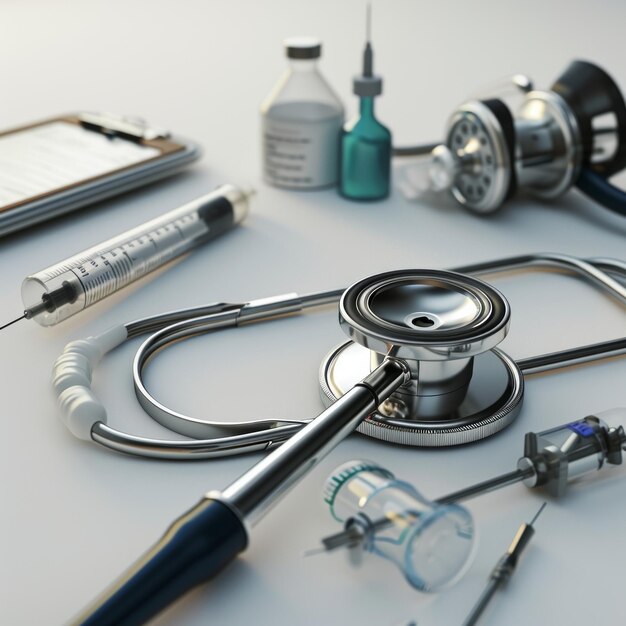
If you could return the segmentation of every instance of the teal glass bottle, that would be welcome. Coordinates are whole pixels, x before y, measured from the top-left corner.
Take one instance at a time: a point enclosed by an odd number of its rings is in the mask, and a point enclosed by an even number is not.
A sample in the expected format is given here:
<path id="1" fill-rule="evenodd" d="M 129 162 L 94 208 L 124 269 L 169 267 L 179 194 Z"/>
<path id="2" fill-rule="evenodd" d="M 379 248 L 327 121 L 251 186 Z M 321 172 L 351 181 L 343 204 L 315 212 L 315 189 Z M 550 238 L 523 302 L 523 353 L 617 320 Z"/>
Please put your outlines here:
<path id="1" fill-rule="evenodd" d="M 359 201 L 374 201 L 386 198 L 390 190 L 390 170 L 392 143 L 391 132 L 374 117 L 374 96 L 360 98 L 360 115 L 345 124 L 340 137 L 340 175 L 339 190 L 342 196 Z"/>
<path id="2" fill-rule="evenodd" d="M 370 40 L 371 26 L 371 8 L 368 4 L 367 11 L 366 44 L 364 48 L 362 74 L 353 78 L 353 91 L 360 99 L 360 114 L 353 120 L 345 124 L 340 137 L 339 166 L 339 193 L 346 198 L 359 201 L 374 201 L 384 199 L 389 195 L 390 185 L 390 170 L 392 146 L 390 131 L 374 117 L 374 98 L 382 93 L 382 77 L 373 74 L 373 52 Z"/>

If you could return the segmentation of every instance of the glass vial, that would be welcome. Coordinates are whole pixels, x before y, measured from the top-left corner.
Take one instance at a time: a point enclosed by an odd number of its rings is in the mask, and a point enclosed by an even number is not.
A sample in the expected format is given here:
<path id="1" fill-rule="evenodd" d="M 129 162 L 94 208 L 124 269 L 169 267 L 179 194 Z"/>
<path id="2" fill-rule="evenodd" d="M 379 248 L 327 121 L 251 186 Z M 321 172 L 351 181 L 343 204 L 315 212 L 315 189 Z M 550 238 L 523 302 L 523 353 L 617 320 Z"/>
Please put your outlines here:
<path id="1" fill-rule="evenodd" d="M 347 198 L 360 201 L 370 201 L 381 200 L 389 196 L 390 184 L 390 170 L 392 141 L 390 131 L 374 117 L 374 97 L 362 97 L 360 103 L 360 115 L 346 124 L 342 131 L 340 147 L 341 161 L 340 194 Z"/>
<path id="2" fill-rule="evenodd" d="M 340 522 L 360 519 L 367 530 L 364 549 L 391 561 L 402 571 L 412 586 L 423 591 L 439 591 L 449 587 L 461 578 L 469 566 L 474 553 L 475 535 L 472 517 L 466 509 L 456 504 L 443 505 L 427 500 L 410 484 L 397 479 L 391 472 L 369 461 L 356 460 L 340 465 L 327 480 L 324 489 L 324 496 L 334 518 Z"/>
<path id="3" fill-rule="evenodd" d="M 382 78 L 374 73 L 374 55 L 371 43 L 371 5 L 367 6 L 366 42 L 363 54 L 362 73 L 353 79 L 353 91 L 360 99 L 360 114 L 353 120 L 347 123 L 343 129 L 340 144 L 340 176 L 339 191 L 344 197 L 359 201 L 372 201 L 384 199 L 389 195 L 390 185 L 390 171 L 392 144 L 390 131 L 374 117 L 374 98 L 382 93 Z"/>
<path id="4" fill-rule="evenodd" d="M 292 38 L 285 41 L 285 48 L 289 63 L 288 69 L 261 105 L 262 125 L 262 154 L 263 176 L 266 182 L 275 186 L 292 189 L 315 189 L 336 185 L 338 177 L 338 163 L 339 137 L 344 116 L 342 103 L 320 73 L 317 66 L 317 60 L 321 55 L 321 43 L 315 38 Z"/>

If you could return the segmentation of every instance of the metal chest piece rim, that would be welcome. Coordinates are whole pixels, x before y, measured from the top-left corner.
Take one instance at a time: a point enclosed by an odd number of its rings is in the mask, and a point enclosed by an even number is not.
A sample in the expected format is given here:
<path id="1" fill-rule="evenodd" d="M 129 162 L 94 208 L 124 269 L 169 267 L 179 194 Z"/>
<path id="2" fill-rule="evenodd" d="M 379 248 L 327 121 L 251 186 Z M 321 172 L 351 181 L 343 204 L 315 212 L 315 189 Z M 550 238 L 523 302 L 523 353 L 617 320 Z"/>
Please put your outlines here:
<path id="1" fill-rule="evenodd" d="M 433 270 L 399 270 L 369 277 L 350 286 L 341 298 L 339 309 L 339 324 L 351 340 L 333 349 L 321 363 L 319 378 L 322 400 L 328 407 L 388 356 L 403 359 L 411 368 L 412 380 L 383 403 L 357 430 L 363 434 L 385 441 L 411 446 L 440 447 L 472 442 L 494 434 L 512 422 L 521 408 L 524 385 L 522 373 L 515 362 L 496 347 L 509 331 L 510 306 L 500 292 L 481 280 L 457 273 Z"/>

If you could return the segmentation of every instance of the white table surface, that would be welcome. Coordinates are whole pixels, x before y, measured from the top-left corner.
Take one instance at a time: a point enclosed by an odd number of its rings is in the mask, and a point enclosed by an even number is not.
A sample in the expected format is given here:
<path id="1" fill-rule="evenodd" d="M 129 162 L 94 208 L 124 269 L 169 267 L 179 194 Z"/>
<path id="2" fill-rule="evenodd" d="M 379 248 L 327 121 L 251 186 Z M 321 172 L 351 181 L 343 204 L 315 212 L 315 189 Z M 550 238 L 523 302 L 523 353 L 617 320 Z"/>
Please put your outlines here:
<path id="1" fill-rule="evenodd" d="M 0 4 L 0 123 L 4 128 L 81 108 L 135 114 L 201 142 L 206 156 L 185 174 L 0 241 L 0 322 L 20 314 L 19 286 L 24 276 L 210 190 L 221 182 L 252 182 L 259 191 L 245 226 L 51 330 L 23 321 L 0 335 L 2 466 L 0 623 L 15 626 L 65 623 L 158 538 L 168 524 L 207 491 L 224 487 L 260 458 L 260 454 L 190 464 L 139 460 L 74 439 L 58 421 L 49 383 L 51 364 L 66 343 L 145 314 L 217 300 L 244 300 L 296 290 L 301 293 L 342 286 L 371 273 L 401 267 L 445 267 L 536 251 L 626 258 L 626 223 L 572 191 L 552 205 L 519 199 L 491 219 L 477 219 L 447 200 L 437 203 L 407 203 L 396 190 L 385 203 L 361 204 L 341 200 L 334 191 L 294 193 L 269 188 L 260 181 L 258 105 L 285 67 L 280 41 L 291 34 L 317 34 L 324 42 L 322 69 L 352 115 L 356 102 L 349 89 L 363 46 L 364 2 L 123 1 L 49 2 L 6 1 Z M 460 623 L 480 592 L 492 567 L 522 521 L 529 519 L 545 497 L 518 485 L 468 503 L 480 532 L 479 553 L 465 578 L 449 592 L 429 596 L 412 590 L 393 566 L 374 557 L 354 571 L 342 554 L 302 557 L 324 535 L 338 530 L 321 499 L 322 481 L 339 464 L 354 457 L 377 460 L 432 498 L 513 468 L 522 450 L 524 434 L 624 404 L 625 358 L 603 363 L 530 378 L 520 418 L 506 431 L 482 443 L 446 450 L 397 448 L 354 435 L 343 443 L 253 530 L 250 549 L 214 581 L 187 596 L 155 621 L 161 625 L 240 624 L 364 624 L 391 626 L 415 619 L 420 625 Z M 626 5 L 621 2 L 416 2 L 375 2 L 373 32 L 377 68 L 386 80 L 378 111 L 399 144 L 438 139 L 454 106 L 482 84 L 522 70 L 546 88 L 574 57 L 596 61 L 626 88 Z M 624 622 L 626 470 L 618 467 L 576 484 L 562 501 L 550 500 L 512 586 L 498 596 L 483 624 L 563 624 L 620 623 Z M 319 361 L 342 337 L 333 310 L 177 344 L 151 367 L 148 380 L 163 401 L 195 415 L 310 417 L 321 410 L 316 380 Z M 496 282 L 512 303 L 512 327 L 503 347 L 515 358 L 625 335 L 624 308 L 570 277 L 533 273 Z M 134 398 L 129 372 L 136 341 L 107 357 L 95 374 L 95 388 L 108 407 L 111 425 L 139 434 L 168 436 L 142 413 Z"/>

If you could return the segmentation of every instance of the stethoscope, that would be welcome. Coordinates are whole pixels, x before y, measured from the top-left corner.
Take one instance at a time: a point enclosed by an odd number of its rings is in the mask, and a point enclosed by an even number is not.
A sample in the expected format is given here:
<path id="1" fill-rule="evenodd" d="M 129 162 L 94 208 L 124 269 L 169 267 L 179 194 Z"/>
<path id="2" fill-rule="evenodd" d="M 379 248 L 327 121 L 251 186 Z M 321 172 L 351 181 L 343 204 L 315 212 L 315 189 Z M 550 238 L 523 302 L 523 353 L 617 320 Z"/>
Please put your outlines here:
<path id="1" fill-rule="evenodd" d="M 626 192 L 611 184 L 608 179 L 626 167 L 626 103 L 616 83 L 602 68 L 585 61 L 574 61 L 547 91 L 533 90 L 531 80 L 523 75 L 514 76 L 512 84 L 523 99 L 515 112 L 502 98 L 476 99 L 463 103 L 448 120 L 444 143 L 395 149 L 394 156 L 403 157 L 422 155 L 421 159 L 398 169 L 398 184 L 407 197 L 417 197 L 427 192 L 450 191 L 457 202 L 476 213 L 485 215 L 496 211 L 520 189 L 540 199 L 555 199 L 574 186 L 601 205 L 621 215 L 626 215 Z"/>
<path id="2" fill-rule="evenodd" d="M 509 331 L 510 305 L 498 290 L 475 276 L 530 267 L 570 272 L 594 284 L 611 297 L 626 305 L 626 262 L 610 259 L 584 260 L 560 254 L 537 254 L 485 262 L 449 270 L 398 270 L 367 277 L 348 288 L 304 295 L 290 294 L 244 303 L 219 303 L 155 315 L 115 327 L 100 335 L 69 343 L 54 365 L 53 383 L 63 421 L 74 435 L 120 452 L 162 459 L 202 459 L 270 449 L 294 436 L 312 420 L 271 419 L 225 423 L 190 417 L 165 406 L 150 393 L 143 378 L 149 361 L 172 343 L 205 333 L 260 322 L 339 302 L 339 323 L 350 339 L 331 351 L 322 362 L 318 381 L 325 405 L 341 404 L 355 387 L 376 388 L 377 410 L 369 411 L 356 429 L 365 435 L 396 444 L 436 447 L 474 442 L 499 432 L 514 420 L 522 405 L 525 375 L 626 352 L 626 337 L 515 361 L 497 347 Z M 134 387 L 139 403 L 152 418 L 170 430 L 191 439 L 161 440 L 128 434 L 108 425 L 106 409 L 91 388 L 92 373 L 101 358 L 121 343 L 151 332 L 137 351 L 133 364 Z M 394 385 L 387 385 L 378 373 L 394 368 Z"/>

